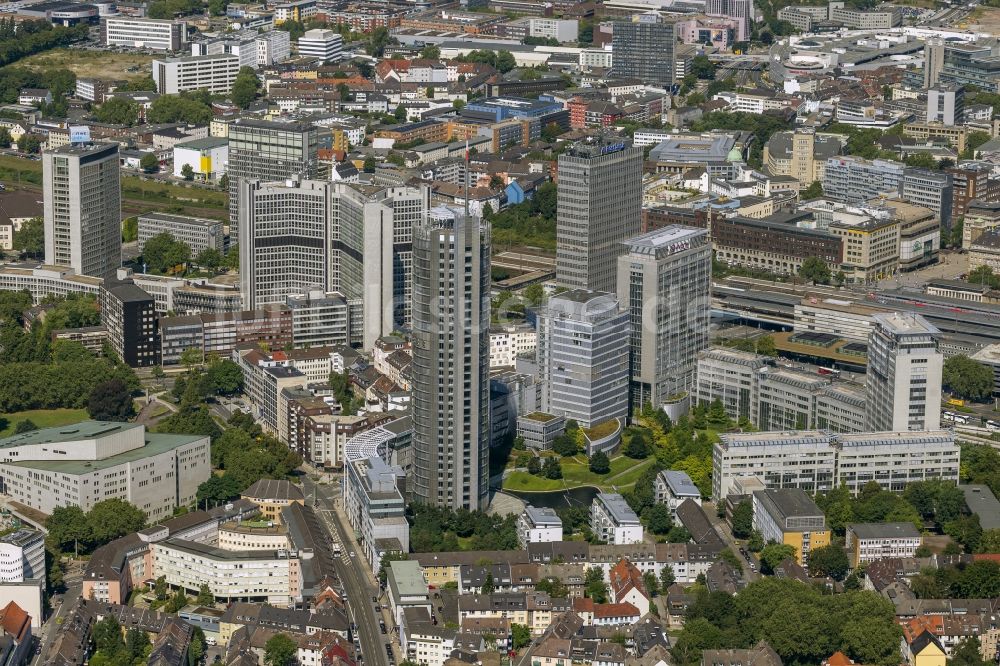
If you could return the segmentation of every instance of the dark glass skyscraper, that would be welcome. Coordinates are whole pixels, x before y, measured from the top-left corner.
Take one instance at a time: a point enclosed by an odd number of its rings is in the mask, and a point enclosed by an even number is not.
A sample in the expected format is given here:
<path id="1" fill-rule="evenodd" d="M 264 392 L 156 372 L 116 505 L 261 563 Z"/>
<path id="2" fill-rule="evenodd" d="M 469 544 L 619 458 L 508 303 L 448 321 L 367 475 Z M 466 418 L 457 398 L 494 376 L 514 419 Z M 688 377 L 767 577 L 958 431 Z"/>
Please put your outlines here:
<path id="1" fill-rule="evenodd" d="M 614 22 L 612 39 L 613 70 L 616 75 L 626 78 L 634 78 L 651 85 L 669 86 L 675 82 L 675 41 L 674 24 L 663 22 L 656 13 L 638 15 L 637 20 Z"/>
<path id="2" fill-rule="evenodd" d="M 594 139 L 578 143 L 560 156 L 558 164 L 559 182 L 557 220 L 557 259 L 556 276 L 559 283 L 568 287 L 616 293 L 617 257 L 625 253 L 624 241 L 640 233 L 641 225 L 643 150 L 615 140 L 609 143 Z"/>

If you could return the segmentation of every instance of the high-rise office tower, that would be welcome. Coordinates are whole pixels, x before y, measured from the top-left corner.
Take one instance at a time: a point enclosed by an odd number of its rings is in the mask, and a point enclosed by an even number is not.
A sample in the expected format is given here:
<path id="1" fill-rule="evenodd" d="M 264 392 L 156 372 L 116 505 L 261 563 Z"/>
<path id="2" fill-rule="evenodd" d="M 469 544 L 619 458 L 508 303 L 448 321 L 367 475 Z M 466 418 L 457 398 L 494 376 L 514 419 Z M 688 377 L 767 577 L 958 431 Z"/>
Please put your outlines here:
<path id="1" fill-rule="evenodd" d="M 747 39 L 754 21 L 754 13 L 753 0 L 707 0 L 705 12 L 706 16 L 720 16 L 738 19 L 740 24 L 737 36 L 738 42 Z"/>
<path id="2" fill-rule="evenodd" d="M 952 84 L 941 86 L 934 86 L 927 91 L 927 123 L 937 122 L 950 126 L 962 124 L 964 111 L 964 87 L 959 85 Z"/>
<path id="3" fill-rule="evenodd" d="M 398 330 L 409 330 L 411 322 L 412 254 L 412 236 L 414 227 L 425 218 L 430 208 L 430 189 L 426 187 L 390 187 L 372 192 L 370 188 L 338 183 L 333 186 L 332 208 L 335 225 L 332 237 L 334 273 L 333 288 L 351 299 L 362 299 L 364 304 L 363 347 L 370 350 L 378 338 Z"/>
<path id="4" fill-rule="evenodd" d="M 264 305 L 285 302 L 287 297 L 310 288 L 331 291 L 330 262 L 331 199 L 329 182 L 292 180 L 269 183 L 243 179 L 238 187 L 240 236 L 242 240 L 239 246 L 241 289 L 244 309 L 256 309 Z"/>
<path id="5" fill-rule="evenodd" d="M 940 74 L 944 65 L 945 47 L 943 39 L 931 38 L 926 41 L 924 49 L 924 74 L 923 87 L 928 88 L 937 85 L 940 79 Z"/>
<path id="6" fill-rule="evenodd" d="M 412 376 L 413 468 L 413 495 L 416 500 L 442 507 L 475 509 L 486 507 L 488 493 L 489 403 L 489 330 L 490 238 L 488 225 L 453 208 L 437 207 L 413 231 Z"/>
<path id="7" fill-rule="evenodd" d="M 550 413 L 574 419 L 583 427 L 592 427 L 616 417 L 623 420 L 628 416 L 629 355 L 629 313 L 622 310 L 614 294 L 575 289 L 551 297 L 544 311 L 539 313 L 537 358 L 540 376 L 543 380 L 543 408 Z"/>
<path id="8" fill-rule="evenodd" d="M 649 402 L 656 408 L 668 397 L 694 388 L 698 353 L 709 347 L 711 246 L 706 229 L 677 225 L 670 225 L 630 239 L 625 244 L 629 252 L 618 259 L 618 300 L 628 313 L 630 321 L 630 356 L 632 403 L 637 408 Z"/>
<path id="9" fill-rule="evenodd" d="M 559 180 L 557 220 L 557 281 L 567 287 L 609 292 L 616 291 L 617 258 L 625 252 L 623 241 L 638 234 L 641 228 L 643 150 L 624 143 L 606 144 L 595 139 L 576 144 L 560 156 L 558 164 Z"/>
<path id="10" fill-rule="evenodd" d="M 636 79 L 651 85 L 668 86 L 675 82 L 675 38 L 674 23 L 664 22 L 656 11 L 638 15 L 631 21 L 616 21 L 613 28 L 612 39 L 612 69 L 615 74 L 624 78 Z"/>
<path id="11" fill-rule="evenodd" d="M 939 331 L 920 315 L 904 313 L 875 314 L 868 344 L 868 369 L 865 383 L 868 407 L 868 429 L 872 431 L 926 431 L 939 429 L 943 359 L 937 343 Z"/>
<path id="12" fill-rule="evenodd" d="M 118 144 L 88 143 L 66 145 L 43 154 L 43 171 L 45 254 L 45 263 L 70 266 L 80 274 L 103 277 L 121 267 L 121 193 Z"/>
<path id="13" fill-rule="evenodd" d="M 318 131 L 316 127 L 304 122 L 282 122 L 251 119 L 236 119 L 228 127 L 229 153 L 227 172 L 229 180 L 231 242 L 239 242 L 239 199 L 237 193 L 240 180 L 282 181 L 289 178 L 314 179 L 318 176 L 317 146 L 318 142 Z"/>

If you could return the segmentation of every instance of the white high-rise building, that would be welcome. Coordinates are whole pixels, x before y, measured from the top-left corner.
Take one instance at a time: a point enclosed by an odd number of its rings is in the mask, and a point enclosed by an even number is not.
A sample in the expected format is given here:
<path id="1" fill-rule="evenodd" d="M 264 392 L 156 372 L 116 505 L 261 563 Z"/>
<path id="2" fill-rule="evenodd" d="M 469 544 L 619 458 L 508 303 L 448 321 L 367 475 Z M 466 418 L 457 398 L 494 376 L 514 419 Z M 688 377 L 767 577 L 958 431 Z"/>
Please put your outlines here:
<path id="1" fill-rule="evenodd" d="M 176 94 L 182 92 L 204 89 L 211 93 L 229 93 L 240 68 L 240 56 L 224 53 L 225 54 L 191 56 L 154 60 L 152 64 L 152 77 L 160 94 Z"/>
<path id="2" fill-rule="evenodd" d="M 271 30 L 256 36 L 257 53 L 257 62 L 258 66 L 269 66 L 284 61 L 290 57 L 290 41 L 289 32 L 282 30 Z"/>
<path id="3" fill-rule="evenodd" d="M 128 48 L 138 48 L 167 51 L 180 51 L 187 42 L 187 21 L 164 19 L 137 18 L 123 15 L 104 17 L 101 22 L 103 43 L 108 46 L 120 46 Z"/>
<path id="4" fill-rule="evenodd" d="M 343 37 L 336 31 L 325 29 L 313 29 L 306 31 L 298 41 L 298 49 L 301 56 L 317 58 L 324 62 L 339 60 L 343 55 Z"/>
<path id="5" fill-rule="evenodd" d="M 920 315 L 907 313 L 874 314 L 874 322 L 868 344 L 868 368 L 865 382 L 868 406 L 868 429 L 874 431 L 918 431 L 937 430 L 940 426 L 940 417 L 943 356 L 938 347 L 939 331 Z"/>
<path id="6" fill-rule="evenodd" d="M 330 194 L 331 183 L 323 181 L 296 180 L 274 183 L 246 180 L 239 185 L 240 265 L 241 288 L 244 309 L 252 310 L 268 304 L 285 303 L 288 296 L 317 288 L 323 291 L 334 291 L 331 287 L 329 252 L 331 227 Z"/>
<path id="7" fill-rule="evenodd" d="M 76 143 L 43 153 L 43 182 L 45 245 L 45 264 L 71 266 L 78 274 L 103 277 L 117 270 L 121 265 L 121 189 L 118 144 Z"/>
<path id="8" fill-rule="evenodd" d="M 364 302 L 363 348 L 371 349 L 378 338 L 396 330 L 409 329 L 411 324 L 412 277 L 413 269 L 413 230 L 426 216 L 430 208 L 430 188 L 405 186 L 380 189 L 373 192 L 372 188 L 336 182 L 332 187 L 336 245 L 334 263 L 333 287 L 350 299 L 360 299 Z"/>
<path id="9" fill-rule="evenodd" d="M 544 312 L 539 314 L 538 359 L 539 373 L 543 380 L 543 407 L 550 413 L 575 419 L 581 427 L 589 428 L 613 419 L 624 421 L 628 413 L 629 359 L 629 314 L 621 309 L 613 294 L 576 289 L 553 296 Z"/>
<path id="10" fill-rule="evenodd" d="M 707 230 L 679 225 L 671 225 L 630 239 L 625 242 L 628 253 L 618 258 L 618 301 L 630 316 L 630 358 L 633 406 L 640 407 L 647 403 L 658 406 L 671 396 L 694 389 L 698 354 L 709 346 L 710 284 L 712 253 Z"/>
<path id="11" fill-rule="evenodd" d="M 464 215 L 461 210 L 442 206 L 431 210 L 426 221 L 413 230 L 412 364 L 413 496 L 418 501 L 442 507 L 476 509 L 485 507 L 488 498 L 489 400 L 489 322 L 490 244 L 489 225 L 474 217 Z"/>
<path id="12" fill-rule="evenodd" d="M 718 501 L 727 498 L 737 480 L 757 477 L 768 488 L 798 488 L 811 494 L 845 486 L 854 494 L 873 481 L 886 490 L 901 492 L 907 483 L 935 479 L 958 483 L 960 451 L 952 431 L 894 432 L 878 432 L 843 434 L 812 430 L 723 434 L 713 448 L 713 498 Z"/>

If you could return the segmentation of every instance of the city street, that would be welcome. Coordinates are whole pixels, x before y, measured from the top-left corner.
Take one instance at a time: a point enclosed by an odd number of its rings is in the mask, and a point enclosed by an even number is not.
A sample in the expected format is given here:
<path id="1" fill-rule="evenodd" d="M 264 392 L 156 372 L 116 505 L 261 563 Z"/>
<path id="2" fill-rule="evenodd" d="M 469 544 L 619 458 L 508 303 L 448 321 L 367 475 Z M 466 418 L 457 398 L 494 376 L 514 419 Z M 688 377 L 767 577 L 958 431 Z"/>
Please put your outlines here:
<path id="1" fill-rule="evenodd" d="M 343 525 L 328 486 L 316 484 L 306 475 L 303 479 L 303 490 L 308 502 L 313 496 L 317 502 L 316 511 L 336 542 L 341 543 L 341 557 L 336 560 L 336 572 L 343 586 L 350 620 L 356 624 L 355 640 L 360 640 L 363 663 L 372 666 L 388 666 L 385 648 L 386 639 L 381 633 L 371 599 L 379 590 L 354 538 L 352 529 Z"/>
<path id="2" fill-rule="evenodd" d="M 73 576 L 66 574 L 66 591 L 61 596 L 62 602 L 56 607 L 55 611 L 36 634 L 40 642 L 41 650 L 32 657 L 31 664 L 37 666 L 48 662 L 48 652 L 59 631 L 60 626 L 67 613 L 76 603 L 82 592 L 82 574 L 78 573 Z"/>

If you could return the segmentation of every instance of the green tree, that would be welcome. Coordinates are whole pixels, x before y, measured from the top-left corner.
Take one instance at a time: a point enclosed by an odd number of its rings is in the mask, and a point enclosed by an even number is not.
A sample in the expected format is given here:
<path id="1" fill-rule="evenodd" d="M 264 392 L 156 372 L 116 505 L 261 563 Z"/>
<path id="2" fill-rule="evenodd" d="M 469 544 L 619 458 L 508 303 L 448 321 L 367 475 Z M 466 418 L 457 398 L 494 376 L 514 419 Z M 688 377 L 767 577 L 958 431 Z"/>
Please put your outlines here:
<path id="1" fill-rule="evenodd" d="M 143 156 L 140 160 L 140 168 L 147 173 L 152 173 L 159 170 L 159 163 L 155 154 L 151 152 L 143 155 Z"/>
<path id="2" fill-rule="evenodd" d="M 7 128 L 0 128 L 0 148 L 9 148 L 13 140 L 9 131 Z"/>
<path id="3" fill-rule="evenodd" d="M 607 603 L 608 599 L 608 587 L 606 582 L 604 581 L 603 572 L 599 567 L 591 567 L 586 570 L 585 575 L 585 595 L 596 603 Z"/>
<path id="4" fill-rule="evenodd" d="M 553 451 L 563 457 L 570 457 L 576 455 L 579 451 L 579 447 L 575 438 L 564 433 L 555 439 L 553 443 Z"/>
<path id="5" fill-rule="evenodd" d="M 175 267 L 187 264 L 191 257 L 190 247 L 185 243 L 176 240 L 168 233 L 161 233 L 149 239 L 143 247 L 143 258 L 149 269 L 161 273 L 165 273 Z"/>
<path id="6" fill-rule="evenodd" d="M 169 590 L 165 576 L 162 575 L 154 581 L 154 595 L 156 600 L 164 601 L 168 598 Z"/>
<path id="7" fill-rule="evenodd" d="M 92 531 L 85 514 L 79 506 L 57 506 L 45 522 L 45 526 L 48 531 L 47 543 L 51 544 L 57 551 L 61 551 L 72 547 L 75 557 L 79 556 L 80 545 L 86 546 L 92 540 Z"/>
<path id="8" fill-rule="evenodd" d="M 15 426 L 14 433 L 15 435 L 38 430 L 38 426 L 30 419 L 24 419 L 17 422 Z"/>
<path id="9" fill-rule="evenodd" d="M 512 623 L 511 628 L 512 646 L 514 650 L 519 650 L 528 646 L 531 642 L 531 635 L 530 630 L 527 626 L 515 623 Z"/>
<path id="10" fill-rule="evenodd" d="M 664 535 L 668 533 L 673 526 L 673 522 L 670 511 L 664 504 L 654 504 L 644 512 L 648 528 L 653 534 L 660 535 Z"/>
<path id="11" fill-rule="evenodd" d="M 494 581 L 492 573 L 487 573 L 480 591 L 484 595 L 489 595 L 493 593 L 494 589 Z"/>
<path id="12" fill-rule="evenodd" d="M 735 537 L 741 539 L 749 538 L 753 530 L 752 520 L 753 518 L 753 512 L 752 503 L 748 500 L 744 500 L 737 505 L 733 513 L 732 520 L 732 532 Z"/>
<path id="13" fill-rule="evenodd" d="M 27 256 L 35 258 L 41 258 L 44 254 L 44 223 L 42 218 L 36 217 L 25 221 L 21 225 L 19 229 L 14 232 L 12 241 L 13 249 L 18 251 Z"/>
<path id="14" fill-rule="evenodd" d="M 206 372 L 205 379 L 212 392 L 221 395 L 233 395 L 242 391 L 244 383 L 243 372 L 236 363 L 228 359 L 223 359 L 210 364 Z"/>
<path id="15" fill-rule="evenodd" d="M 695 75 L 698 79 L 707 80 L 713 80 L 715 77 L 716 66 L 706 55 L 699 55 L 692 59 L 690 67 L 690 72 Z"/>
<path id="16" fill-rule="evenodd" d="M 977 636 L 969 636 L 960 642 L 952 648 L 951 654 L 947 661 L 947 666 L 991 666 L 993 662 L 989 662 L 981 657 L 981 642 Z"/>
<path id="17" fill-rule="evenodd" d="M 41 151 L 42 139 L 37 135 L 28 133 L 30 134 L 24 134 L 18 141 L 18 147 L 21 152 L 28 154 L 37 154 Z"/>
<path id="18" fill-rule="evenodd" d="M 222 265 L 224 258 L 222 254 L 215 248 L 208 247 L 200 251 L 195 259 L 195 263 L 200 266 L 215 271 Z"/>
<path id="19" fill-rule="evenodd" d="M 136 216 L 132 216 L 122 220 L 122 241 L 125 243 L 133 242 L 137 240 L 138 236 L 138 221 Z"/>
<path id="20" fill-rule="evenodd" d="M 87 521 L 94 542 L 100 545 L 106 544 L 120 537 L 143 529 L 146 522 L 146 516 L 144 512 L 122 498 L 112 498 L 96 503 L 87 514 Z"/>
<path id="21" fill-rule="evenodd" d="M 151 648 L 151 644 L 148 635 L 145 630 L 136 627 L 132 627 L 126 632 L 125 641 L 125 652 L 128 663 L 139 663 L 147 657 Z"/>
<path id="22" fill-rule="evenodd" d="M 177 590 L 174 595 L 170 597 L 163 610 L 167 613 L 176 613 L 190 603 L 183 590 Z"/>
<path id="23" fill-rule="evenodd" d="M 555 480 L 562 478 L 562 469 L 559 460 L 554 457 L 548 457 L 543 466 L 543 471 L 546 478 Z"/>
<path id="24" fill-rule="evenodd" d="M 1000 529 L 991 529 L 983 531 L 978 545 L 977 552 L 984 553 L 1000 553 Z"/>
<path id="25" fill-rule="evenodd" d="M 234 81 L 231 92 L 232 102 L 243 109 L 248 108 L 255 100 L 259 85 L 259 80 L 253 69 L 249 67 L 241 67 Z"/>
<path id="26" fill-rule="evenodd" d="M 942 380 L 944 384 L 953 392 L 963 398 L 975 400 L 982 400 L 991 395 L 993 387 L 993 374 L 991 369 L 987 366 L 962 355 L 958 355 L 948 358 L 944 363 Z"/>
<path id="27" fill-rule="evenodd" d="M 384 55 L 386 47 L 396 41 L 391 35 L 388 28 L 384 27 L 377 27 L 369 34 L 369 38 L 365 48 L 366 52 L 370 55 L 375 57 L 380 58 Z"/>
<path id="28" fill-rule="evenodd" d="M 108 658 L 112 658 L 124 653 L 125 647 L 121 625 L 113 614 L 107 614 L 94 625 L 91 637 L 98 651 Z"/>
<path id="29" fill-rule="evenodd" d="M 762 566 L 762 573 L 769 574 L 773 574 L 775 570 L 785 558 L 795 558 L 796 552 L 795 547 L 785 544 L 771 543 L 766 545 L 760 553 L 760 559 Z"/>
<path id="30" fill-rule="evenodd" d="M 808 257 L 803 262 L 798 271 L 798 275 L 804 279 L 811 281 L 813 285 L 820 284 L 827 284 L 830 280 L 831 274 L 830 269 L 824 260 L 818 257 Z"/>
<path id="31" fill-rule="evenodd" d="M 189 181 L 193 180 L 195 175 L 193 167 L 189 163 L 185 163 L 181 169 L 181 173 L 184 180 Z"/>
<path id="32" fill-rule="evenodd" d="M 599 474 L 607 474 L 610 470 L 610 462 L 607 455 L 602 451 L 597 451 L 589 457 L 589 469 L 592 473 Z"/>
<path id="33" fill-rule="evenodd" d="M 816 548 L 810 551 L 808 559 L 809 571 L 811 575 L 828 576 L 839 582 L 845 578 L 850 568 L 850 564 L 846 553 L 843 548 L 837 545 L 831 544 L 826 546 Z"/>
<path id="34" fill-rule="evenodd" d="M 139 106 L 133 101 L 125 97 L 113 97 L 99 106 L 95 112 L 95 116 L 100 122 L 117 125 L 133 126 L 137 122 L 139 115 Z"/>
<path id="35" fill-rule="evenodd" d="M 440 59 L 441 55 L 440 48 L 436 45 L 430 44 L 422 48 L 418 56 L 421 58 L 435 60 Z"/>
<path id="36" fill-rule="evenodd" d="M 271 637 L 265 644 L 265 651 L 264 661 L 267 666 L 291 666 L 295 661 L 297 653 L 297 646 L 295 642 L 285 634 L 278 633 Z"/>
<path id="37" fill-rule="evenodd" d="M 824 196 L 822 185 L 821 181 L 813 181 L 809 186 L 800 192 L 800 199 L 805 200 L 820 198 Z"/>
<path id="38" fill-rule="evenodd" d="M 130 390 L 122 380 L 115 378 L 102 383 L 95 386 L 88 397 L 88 414 L 93 420 L 121 422 L 129 421 L 135 414 L 134 404 Z"/>
<path id="39" fill-rule="evenodd" d="M 660 589 L 664 592 L 675 583 L 675 575 L 672 566 L 669 564 L 665 564 L 661 570 L 660 575 Z"/>
<path id="40" fill-rule="evenodd" d="M 210 505 L 217 505 L 238 498 L 241 491 L 242 490 L 232 475 L 224 475 L 220 476 L 214 475 L 200 485 L 199 485 L 196 496 L 198 504 L 206 508 Z"/>
<path id="41" fill-rule="evenodd" d="M 215 600 L 214 596 L 209 587 L 205 582 L 200 587 L 199 592 L 196 598 L 196 603 L 201 606 L 206 606 L 210 607 L 214 604 Z"/>

